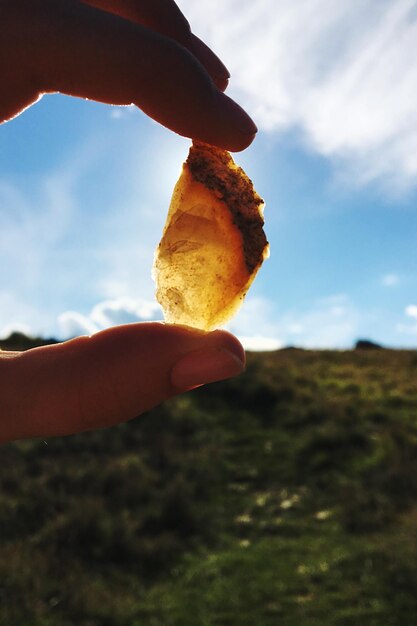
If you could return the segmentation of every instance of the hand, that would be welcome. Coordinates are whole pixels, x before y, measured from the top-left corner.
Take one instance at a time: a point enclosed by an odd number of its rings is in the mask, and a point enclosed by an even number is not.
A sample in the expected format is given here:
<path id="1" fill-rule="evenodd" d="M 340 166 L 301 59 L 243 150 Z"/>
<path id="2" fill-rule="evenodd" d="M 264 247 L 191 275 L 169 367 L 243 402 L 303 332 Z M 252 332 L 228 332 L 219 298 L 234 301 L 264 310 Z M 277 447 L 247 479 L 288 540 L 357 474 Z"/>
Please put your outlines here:
<path id="1" fill-rule="evenodd" d="M 62 343 L 21 352 L 0 352 L 0 441 L 39 436 L 44 437 L 63 435 L 110 426 L 137 416 L 172 396 L 204 384 L 239 374 L 244 368 L 244 352 L 238 341 L 231 335 L 223 331 L 203 333 L 179 326 L 171 326 L 160 323 L 138 323 L 105 330 L 91 337 L 81 337 Z"/>
<path id="2" fill-rule="evenodd" d="M 227 86 L 228 72 L 222 63 L 207 46 L 191 33 L 188 23 L 172 0 L 16 0 L 0 0 L 0 122 L 10 119 L 38 100 L 42 94 L 57 92 L 118 105 L 135 104 L 151 117 L 177 133 L 233 151 L 243 150 L 251 143 L 258 129 L 242 108 L 220 91 Z"/>
<path id="3" fill-rule="evenodd" d="M 0 121 L 7 121 L 38 100 L 43 93 L 59 92 L 116 104 L 135 104 L 152 117 L 176 132 L 232 150 L 241 150 L 251 143 L 257 129 L 244 111 L 220 91 L 227 86 L 228 72 L 216 56 L 192 34 L 185 19 L 172 0 L 92 0 L 84 3 L 77 0 L 0 0 Z M 109 426 L 132 418 L 174 395 L 200 385 L 236 375 L 244 369 L 245 354 L 240 344 L 229 332 L 217 331 L 208 334 L 182 327 L 153 323 L 143 323 L 113 328 L 89 337 L 81 337 L 64 343 L 22 352 L 0 352 L 0 442 L 29 437 L 62 435 Z"/>

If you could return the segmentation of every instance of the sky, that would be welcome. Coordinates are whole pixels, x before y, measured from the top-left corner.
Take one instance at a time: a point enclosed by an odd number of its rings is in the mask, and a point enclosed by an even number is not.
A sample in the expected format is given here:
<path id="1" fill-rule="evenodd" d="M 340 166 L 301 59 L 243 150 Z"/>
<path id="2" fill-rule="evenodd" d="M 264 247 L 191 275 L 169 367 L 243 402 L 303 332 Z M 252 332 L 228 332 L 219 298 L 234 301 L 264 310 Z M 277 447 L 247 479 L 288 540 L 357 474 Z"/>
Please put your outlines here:
<path id="1" fill-rule="evenodd" d="M 242 0 L 177 1 L 196 33 L 216 51 L 233 74 L 228 92 L 249 111 L 260 129 L 256 140 L 246 151 L 234 155 L 266 202 L 265 228 L 271 247 L 270 258 L 264 263 L 238 315 L 228 325 L 248 349 L 267 350 L 292 345 L 309 348 L 349 348 L 361 337 L 390 347 L 417 347 L 417 0 Z M 147 118 L 135 107 L 114 107 L 52 94 L 0 129 L 0 337 L 16 329 L 34 335 L 64 339 L 122 323 L 162 319 L 151 276 L 154 250 L 159 242 L 171 195 L 190 143 Z"/>

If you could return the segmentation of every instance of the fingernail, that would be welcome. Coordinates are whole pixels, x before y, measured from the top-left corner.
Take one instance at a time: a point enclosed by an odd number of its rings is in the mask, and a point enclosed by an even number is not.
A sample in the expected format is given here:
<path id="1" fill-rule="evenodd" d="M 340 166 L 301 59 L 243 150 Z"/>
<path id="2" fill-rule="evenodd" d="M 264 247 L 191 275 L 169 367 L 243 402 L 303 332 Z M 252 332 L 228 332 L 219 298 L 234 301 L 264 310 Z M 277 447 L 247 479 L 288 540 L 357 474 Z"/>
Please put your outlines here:
<path id="1" fill-rule="evenodd" d="M 171 373 L 171 382 L 174 387 L 180 390 L 187 390 L 201 385 L 218 381 L 233 377 L 243 372 L 245 366 L 242 360 L 235 354 L 224 348 L 212 348 L 189 353 L 180 359 L 173 367 Z"/>
<path id="2" fill-rule="evenodd" d="M 238 128 L 240 132 L 246 135 L 254 135 L 257 133 L 258 129 L 253 121 L 243 108 L 225 94 L 219 92 L 215 95 L 219 100 L 219 106 L 223 114 L 226 114 L 230 119 L 234 126 Z"/>

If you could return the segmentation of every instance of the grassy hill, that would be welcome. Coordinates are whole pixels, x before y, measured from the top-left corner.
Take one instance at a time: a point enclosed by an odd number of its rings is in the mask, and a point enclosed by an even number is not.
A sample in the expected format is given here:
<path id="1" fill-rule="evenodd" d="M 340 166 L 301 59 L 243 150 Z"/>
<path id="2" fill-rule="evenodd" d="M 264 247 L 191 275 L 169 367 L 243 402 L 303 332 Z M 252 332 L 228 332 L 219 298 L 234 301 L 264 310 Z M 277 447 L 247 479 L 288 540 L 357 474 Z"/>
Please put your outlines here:
<path id="1" fill-rule="evenodd" d="M 407 626 L 416 622 L 417 608 L 417 351 L 370 350 L 313 352 L 287 349 L 274 353 L 249 355 L 247 372 L 238 379 L 206 387 L 173 400 L 129 424 L 99 432 L 45 441 L 26 441 L 0 447 L 0 626 L 15 626 L 297 626 Z"/>

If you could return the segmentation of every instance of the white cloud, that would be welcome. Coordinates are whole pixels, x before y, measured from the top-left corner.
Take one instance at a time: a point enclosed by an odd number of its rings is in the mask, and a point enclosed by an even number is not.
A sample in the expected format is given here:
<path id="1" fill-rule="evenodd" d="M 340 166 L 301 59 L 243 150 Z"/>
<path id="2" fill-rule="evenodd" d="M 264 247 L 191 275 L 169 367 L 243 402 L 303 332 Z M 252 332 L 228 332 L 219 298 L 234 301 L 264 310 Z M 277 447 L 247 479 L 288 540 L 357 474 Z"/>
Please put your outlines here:
<path id="1" fill-rule="evenodd" d="M 162 313 L 158 304 L 152 301 L 138 300 L 127 298 L 108 300 L 96 304 L 88 315 L 73 311 L 67 311 L 61 314 L 58 318 L 58 325 L 61 338 L 65 339 L 86 334 L 90 335 L 101 330 L 114 326 L 138 322 L 162 320 Z"/>
<path id="2" fill-rule="evenodd" d="M 393 273 L 389 273 L 385 275 L 384 275 L 381 280 L 382 285 L 388 287 L 394 287 L 398 285 L 400 281 L 400 277 L 397 274 Z"/>
<path id="3" fill-rule="evenodd" d="M 59 298 L 65 300 L 73 285 L 73 292 L 79 294 L 80 278 L 83 268 L 79 258 L 80 247 L 77 242 L 81 230 L 82 218 L 78 186 L 84 176 L 88 177 L 92 168 L 103 152 L 103 141 L 101 137 L 86 137 L 58 163 L 53 163 L 35 176 L 22 169 L 10 177 L 0 176 L 0 217 L 2 233 L 0 252 L 3 291 L 0 295 L 0 324 L 23 324 L 30 327 L 35 334 L 47 336 L 55 332 L 54 323 L 58 313 L 63 307 L 59 305 Z M 68 246 L 69 237 L 74 241 Z"/>
<path id="4" fill-rule="evenodd" d="M 154 301 L 121 297 L 100 302 L 94 306 L 90 312 L 86 315 L 73 311 L 66 311 L 58 317 L 59 336 L 64 339 L 86 334 L 90 335 L 100 330 L 119 325 L 148 321 L 163 321 L 163 315 L 160 305 Z M 283 345 L 281 340 L 275 336 L 276 329 L 274 324 L 266 320 L 267 316 L 272 314 L 269 303 L 260 299 L 249 299 L 241 314 L 241 323 L 229 325 L 232 332 L 237 330 L 241 341 L 245 348 L 254 351 L 269 351 L 279 349 Z M 255 335 L 252 333 L 254 327 L 261 328 L 263 332 Z M 241 334 L 243 329 L 247 331 L 247 335 Z"/>
<path id="5" fill-rule="evenodd" d="M 37 314 L 36 309 L 22 300 L 14 291 L 2 290 L 0 293 L 0 337 L 7 337 L 11 332 L 16 331 L 32 335 L 37 325 L 37 322 L 41 320 L 42 316 Z M 38 334 L 37 330 L 34 334 Z"/>
<path id="6" fill-rule="evenodd" d="M 31 327 L 33 333 L 45 336 L 59 333 L 62 337 L 93 331 L 90 323 L 84 324 L 80 318 L 64 317 L 57 328 L 57 317 L 68 308 L 84 312 L 95 302 L 139 294 L 143 298 L 152 299 L 155 288 L 151 275 L 154 250 L 160 238 L 171 192 L 182 161 L 186 153 L 185 140 L 174 137 L 171 146 L 167 137 L 155 143 L 155 134 L 148 132 L 135 139 L 129 129 L 129 142 L 115 130 L 108 129 L 103 133 L 93 130 L 63 155 L 59 162 L 41 164 L 42 170 L 35 176 L 22 171 L 12 177 L 0 176 L 0 218 L 2 233 L 0 249 L 0 266 L 3 270 L 0 297 L 0 329 L 6 325 L 24 324 Z M 117 193 L 107 199 L 102 193 L 98 177 L 104 170 L 112 173 Z M 132 321 L 143 314 L 131 310 L 124 304 L 127 316 L 129 309 Z M 118 154 L 117 165 L 120 169 L 114 173 L 114 154 Z M 148 309 L 145 315 L 155 318 L 155 312 Z M 117 311 L 106 311 L 109 317 L 117 315 Z M 161 181 L 161 166 L 167 174 Z M 130 116 L 133 109 L 128 107 L 125 114 Z M 118 321 L 110 318 L 108 324 Z"/>
<path id="7" fill-rule="evenodd" d="M 306 310 L 286 312 L 278 310 L 269 300 L 262 298 L 247 298 L 241 310 L 233 321 L 229 325 L 229 329 L 250 349 L 262 350 L 273 349 L 287 345 L 295 345 L 310 348 L 350 348 L 360 333 L 360 317 L 359 313 L 345 294 L 337 294 L 312 302 Z"/>
<path id="8" fill-rule="evenodd" d="M 0 331 L 0 338 L 8 338 L 12 333 L 16 332 L 21 333 L 27 336 L 31 336 L 32 332 L 30 326 L 24 323 L 15 322 L 15 323 L 6 324 Z"/>
<path id="9" fill-rule="evenodd" d="M 412 336 L 410 337 L 414 338 L 417 334 L 417 305 L 412 304 L 405 307 L 404 313 L 406 317 L 411 318 L 411 323 L 407 319 L 407 323 L 400 322 L 396 327 L 397 334 Z"/>
<path id="10" fill-rule="evenodd" d="M 0 264 L 2 268 L 7 268 L 11 282 L 21 282 L 22 286 L 28 288 L 39 280 L 42 274 L 44 265 L 49 262 L 48 251 L 59 242 L 61 236 L 65 233 L 73 207 L 73 200 L 71 191 L 72 181 L 70 177 L 57 173 L 41 177 L 39 183 L 28 192 L 24 193 L 15 185 L 0 179 L 0 214 L 2 221 L 2 245 L 0 251 Z M 20 181 L 22 189 L 28 189 L 27 180 Z"/>
<path id="11" fill-rule="evenodd" d="M 98 327 L 105 328 L 116 325 L 132 323 L 143 321 L 153 321 L 162 319 L 162 314 L 160 306 L 155 302 L 140 300 L 136 300 L 129 298 L 120 298 L 122 299 L 108 300 L 100 303 L 95 306 L 90 314 L 90 318 Z"/>
<path id="12" fill-rule="evenodd" d="M 380 339 L 372 335 L 374 320 L 371 314 L 367 314 L 358 310 L 346 294 L 337 294 L 314 300 L 304 310 L 280 310 L 276 304 L 266 298 L 258 297 L 248 297 L 236 317 L 226 327 L 237 336 L 248 351 L 274 351 L 286 346 L 295 346 L 311 349 L 347 349 L 352 347 L 358 338 Z M 159 305 L 155 301 L 127 298 L 126 297 L 98 302 L 87 315 L 72 311 L 65 312 L 58 317 L 59 337 L 65 339 L 81 335 L 91 335 L 98 331 L 117 325 L 149 321 L 158 321 L 164 319 Z M 404 309 L 404 316 L 412 319 L 407 323 L 400 323 L 394 328 L 398 334 L 412 338 L 417 335 L 417 305 L 411 304 Z M 21 325 L 15 324 L 12 329 L 19 329 Z"/>
<path id="13" fill-rule="evenodd" d="M 61 314 L 58 318 L 58 325 L 60 337 L 67 339 L 83 335 L 91 335 L 98 331 L 98 327 L 87 317 L 75 311 L 68 311 Z"/>
<path id="14" fill-rule="evenodd" d="M 260 335 L 261 336 L 251 336 L 247 337 L 243 336 L 240 336 L 239 339 L 246 350 L 251 351 L 274 351 L 282 348 L 282 344 L 280 340 L 269 337 L 265 337 Z"/>
<path id="15" fill-rule="evenodd" d="M 314 301 L 308 310 L 285 315 L 283 322 L 287 331 L 296 324 L 298 331 L 296 338 L 296 344 L 307 348 L 346 348 L 352 346 L 359 333 L 359 314 L 346 295 L 339 294 Z"/>
<path id="16" fill-rule="evenodd" d="M 72 311 L 65 312 L 58 317 L 59 336 L 64 339 L 86 334 L 90 335 L 100 330 L 119 325 L 148 321 L 163 321 L 162 308 L 154 301 L 122 297 L 98 302 L 87 315 Z M 240 321 L 231 323 L 228 328 L 237 334 L 246 349 L 254 351 L 269 351 L 279 349 L 284 344 L 277 336 L 277 328 L 273 318 L 272 306 L 268 301 L 258 298 L 248 299 L 240 313 Z M 260 328 L 261 332 L 253 335 L 254 328 Z"/>
<path id="17" fill-rule="evenodd" d="M 417 320 L 417 305 L 408 305 L 405 310 L 405 314 L 409 317 L 416 318 Z"/>
<path id="18" fill-rule="evenodd" d="M 311 148 L 343 165 L 359 183 L 378 179 L 401 185 L 417 182 L 417 74 L 417 0 L 290 0 L 213 0 L 202 3 L 183 0 L 179 3 L 196 30 L 220 55 L 232 71 L 231 91 L 250 111 L 262 129 L 268 131 L 299 130 Z"/>

